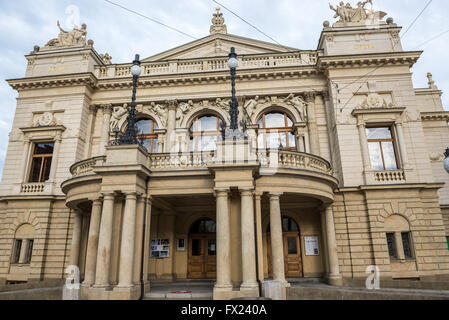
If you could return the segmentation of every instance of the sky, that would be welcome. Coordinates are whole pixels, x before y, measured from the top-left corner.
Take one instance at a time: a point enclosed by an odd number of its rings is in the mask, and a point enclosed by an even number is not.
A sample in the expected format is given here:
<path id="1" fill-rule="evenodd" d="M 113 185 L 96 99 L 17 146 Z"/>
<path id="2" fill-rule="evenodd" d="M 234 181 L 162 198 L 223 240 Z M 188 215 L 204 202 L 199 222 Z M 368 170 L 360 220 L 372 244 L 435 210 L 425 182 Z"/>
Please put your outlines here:
<path id="1" fill-rule="evenodd" d="M 24 55 L 29 54 L 35 45 L 44 46 L 49 40 L 58 36 L 56 21 L 60 21 L 63 28 L 70 30 L 74 24 L 87 23 L 88 39 L 94 40 L 96 52 L 111 54 L 113 63 L 127 63 L 132 61 L 135 54 L 139 53 L 142 59 L 194 40 L 193 39 L 117 7 L 104 0 L 21 0 L 11 1 L 1 0 L 0 6 L 0 173 L 3 168 L 10 133 L 15 111 L 17 94 L 4 80 L 24 77 L 27 64 Z M 283 45 L 307 50 L 316 49 L 324 20 L 329 20 L 332 24 L 334 12 L 329 9 L 329 2 L 335 6 L 339 1 L 334 0 L 216 0 L 224 6 L 230 9 Z M 443 101 L 445 108 L 449 111 L 449 95 L 443 92 L 449 91 L 449 68 L 447 58 L 449 51 L 449 33 L 423 46 L 417 47 L 437 35 L 449 29 L 449 0 L 433 0 L 428 7 L 402 39 L 404 50 L 425 50 L 421 58 L 412 70 L 414 87 L 427 87 L 426 72 L 432 72 L 434 80 L 443 93 Z M 208 36 L 213 12 L 218 5 L 212 0 L 110 0 L 130 9 L 157 20 L 197 38 Z M 387 13 L 398 25 L 403 27 L 402 36 L 429 0 L 373 0 L 374 6 Z M 270 42 L 272 41 L 226 10 L 222 8 L 228 29 L 228 33 Z M 355 6 L 356 0 L 346 0 Z"/>

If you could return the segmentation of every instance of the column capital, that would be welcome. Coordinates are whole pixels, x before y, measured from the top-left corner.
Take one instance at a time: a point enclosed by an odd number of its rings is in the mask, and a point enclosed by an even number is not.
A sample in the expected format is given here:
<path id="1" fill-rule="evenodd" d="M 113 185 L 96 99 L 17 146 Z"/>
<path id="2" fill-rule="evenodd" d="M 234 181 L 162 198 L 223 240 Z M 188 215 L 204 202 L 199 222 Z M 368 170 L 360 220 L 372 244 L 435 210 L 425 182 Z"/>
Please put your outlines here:
<path id="1" fill-rule="evenodd" d="M 366 127 L 366 122 L 364 120 L 358 119 L 357 123 L 357 127 L 359 128 L 363 128 Z"/>
<path id="2" fill-rule="evenodd" d="M 92 205 L 95 206 L 100 206 L 102 205 L 103 199 L 101 196 L 100 198 L 94 199 L 92 201 Z"/>
<path id="3" fill-rule="evenodd" d="M 113 105 L 111 104 L 103 104 L 101 105 L 100 106 L 100 107 L 103 111 L 104 114 L 111 115 L 113 111 Z"/>
<path id="4" fill-rule="evenodd" d="M 116 193 L 114 192 L 103 192 L 101 193 L 103 197 L 103 199 L 107 200 L 106 199 L 116 198 L 115 197 Z"/>
<path id="5" fill-rule="evenodd" d="M 304 94 L 305 98 L 305 99 L 307 103 L 315 103 L 315 101 L 316 93 L 314 92 L 307 92 Z"/>
<path id="6" fill-rule="evenodd" d="M 239 188 L 239 193 L 240 191 L 241 195 L 247 194 L 250 193 L 248 194 L 253 195 L 254 191 L 254 188 L 250 187 L 246 187 L 248 188 Z"/>
<path id="7" fill-rule="evenodd" d="M 270 200 L 275 200 L 280 198 L 283 194 L 284 193 L 278 192 L 270 192 L 269 195 Z"/>
<path id="8" fill-rule="evenodd" d="M 334 204 L 335 203 L 324 203 L 319 207 L 320 211 L 324 211 L 330 208 L 332 209 Z"/>
<path id="9" fill-rule="evenodd" d="M 263 196 L 264 192 L 258 191 L 254 191 L 254 196 L 255 194 L 256 199 L 259 199 Z"/>
<path id="10" fill-rule="evenodd" d="M 126 197 L 126 199 L 130 198 L 134 198 L 137 199 L 141 194 L 137 192 L 133 191 L 124 191 L 123 193 Z"/>
<path id="11" fill-rule="evenodd" d="M 214 189 L 214 196 L 217 197 L 222 197 L 226 196 L 226 198 L 229 194 L 230 190 L 229 188 L 218 188 Z"/>
<path id="12" fill-rule="evenodd" d="M 168 106 L 168 110 L 176 110 L 176 109 L 178 105 L 178 101 L 176 100 L 167 100 L 166 103 Z"/>

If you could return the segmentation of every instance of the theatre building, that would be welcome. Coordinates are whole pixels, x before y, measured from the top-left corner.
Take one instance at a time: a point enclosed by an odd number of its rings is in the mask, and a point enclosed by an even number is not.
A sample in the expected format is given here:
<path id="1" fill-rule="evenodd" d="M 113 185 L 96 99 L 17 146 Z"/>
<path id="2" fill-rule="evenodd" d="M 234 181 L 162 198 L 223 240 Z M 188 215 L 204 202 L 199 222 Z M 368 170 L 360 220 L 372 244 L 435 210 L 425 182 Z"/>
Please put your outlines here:
<path id="1" fill-rule="evenodd" d="M 133 86 L 132 63 L 114 64 L 109 55 L 96 53 L 93 41 L 86 38 L 86 26 L 67 31 L 25 56 L 28 62 L 25 77 L 7 81 L 19 95 L 0 187 L 0 285 L 40 282 L 66 278 L 66 267 L 77 266 L 80 271 L 81 292 L 83 299 L 138 299 L 143 278 L 146 292 L 151 292 L 152 283 L 202 279 L 214 280 L 213 299 L 227 299 L 259 296 L 259 284 L 271 279 L 282 283 L 284 298 L 295 279 L 316 278 L 335 286 L 365 284 L 368 266 L 378 266 L 382 280 L 449 281 L 449 176 L 443 168 L 444 152 L 449 142 L 449 113 L 443 109 L 440 91 L 430 75 L 427 88 L 414 88 L 411 69 L 423 52 L 403 50 L 399 34 L 402 29 L 383 13 L 362 8 L 350 9 L 334 23 L 325 22 L 316 49 L 302 50 L 229 34 L 221 11 L 214 13 L 209 36 L 147 58 L 142 56 L 136 96 L 137 145 L 119 143 L 127 128 Z M 231 75 L 228 64 L 230 48 L 235 48 L 239 62 L 235 78 L 239 130 L 237 138 L 221 135 L 230 132 Z"/>

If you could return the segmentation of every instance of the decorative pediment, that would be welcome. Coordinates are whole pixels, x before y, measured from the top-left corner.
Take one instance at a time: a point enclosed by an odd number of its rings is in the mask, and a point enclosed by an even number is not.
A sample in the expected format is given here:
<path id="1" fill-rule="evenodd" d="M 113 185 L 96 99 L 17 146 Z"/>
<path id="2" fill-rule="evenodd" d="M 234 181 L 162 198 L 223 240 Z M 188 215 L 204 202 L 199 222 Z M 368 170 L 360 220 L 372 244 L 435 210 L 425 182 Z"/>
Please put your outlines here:
<path id="1" fill-rule="evenodd" d="M 270 43 L 261 41 L 228 34 L 217 33 L 181 46 L 142 60 L 145 62 L 150 62 L 180 59 L 186 59 L 210 57 L 227 57 L 231 47 L 235 47 L 236 51 L 239 55 L 272 53 L 280 53 L 290 51 L 297 51 L 300 49 L 285 47 Z"/>
<path id="2" fill-rule="evenodd" d="M 358 109 L 366 109 L 385 108 L 389 108 L 393 107 L 393 103 L 387 103 L 387 102 L 382 96 L 377 93 L 370 93 L 362 103 L 355 108 Z"/>

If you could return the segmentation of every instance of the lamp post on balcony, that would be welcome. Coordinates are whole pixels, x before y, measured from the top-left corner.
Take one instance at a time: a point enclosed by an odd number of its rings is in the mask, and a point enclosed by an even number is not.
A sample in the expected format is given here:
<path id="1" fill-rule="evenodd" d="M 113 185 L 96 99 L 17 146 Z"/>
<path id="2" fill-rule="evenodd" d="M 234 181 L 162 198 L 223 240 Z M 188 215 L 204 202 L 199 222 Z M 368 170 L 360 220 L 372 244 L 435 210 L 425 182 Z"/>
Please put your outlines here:
<path id="1" fill-rule="evenodd" d="M 449 174 L 449 148 L 447 148 L 445 154 L 444 167 L 447 173 L 448 172 Z"/>
<path id="2" fill-rule="evenodd" d="M 140 64 L 141 66 L 140 58 L 138 54 L 136 54 L 131 71 L 133 78 L 133 83 L 132 100 L 131 107 L 128 112 L 128 116 L 127 119 L 128 125 L 127 129 L 125 133 L 120 140 L 120 144 L 125 145 L 129 145 L 138 144 L 137 138 L 136 127 L 136 106 L 135 108 L 136 102 L 136 94 L 138 79 L 141 73 L 141 69 Z"/>
<path id="3" fill-rule="evenodd" d="M 232 96 L 230 104 L 229 102 L 230 107 L 229 111 L 230 115 L 230 126 L 229 131 L 226 131 L 226 127 L 223 123 L 222 130 L 222 134 L 223 140 L 228 139 L 241 139 L 246 138 L 246 126 L 242 123 L 242 130 L 239 130 L 238 119 L 239 112 L 238 108 L 239 104 L 236 98 L 236 91 L 235 84 L 236 70 L 239 65 L 237 58 L 238 57 L 233 46 L 229 55 L 228 66 L 230 69 L 231 76 Z"/>

